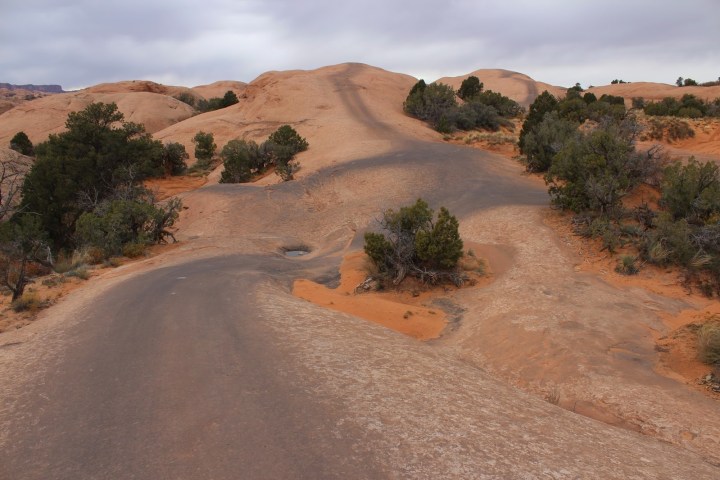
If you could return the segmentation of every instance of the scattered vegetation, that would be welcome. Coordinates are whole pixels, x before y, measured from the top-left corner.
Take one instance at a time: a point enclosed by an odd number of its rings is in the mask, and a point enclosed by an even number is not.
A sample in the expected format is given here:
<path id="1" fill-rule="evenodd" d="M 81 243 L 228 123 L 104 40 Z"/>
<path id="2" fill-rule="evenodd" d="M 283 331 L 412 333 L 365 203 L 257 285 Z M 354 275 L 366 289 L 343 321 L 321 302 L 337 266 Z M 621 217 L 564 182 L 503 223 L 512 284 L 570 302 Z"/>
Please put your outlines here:
<path id="1" fill-rule="evenodd" d="M 217 110 L 239 103 L 239 99 L 235 93 L 229 90 L 221 97 L 214 97 L 207 100 L 197 98 L 189 92 L 183 92 L 173 97 L 178 100 L 189 105 L 201 113 Z"/>
<path id="2" fill-rule="evenodd" d="M 642 263 L 679 266 L 684 269 L 688 285 L 696 285 L 706 294 L 720 293 L 720 170 L 714 163 L 700 163 L 691 158 L 687 163 L 671 162 L 658 146 L 644 152 L 636 150 L 635 142 L 643 130 L 632 113 L 625 112 L 622 98 L 604 96 L 596 101 L 571 88 L 563 101 L 543 92 L 531 106 L 520 136 L 520 144 L 527 170 L 534 172 L 544 172 L 552 203 L 557 207 L 575 212 L 574 229 L 578 234 L 600 240 L 603 248 L 612 253 L 623 250 L 616 269 L 621 274 L 635 274 Z M 652 119 L 647 137 L 655 139 L 679 139 L 694 135 L 686 121 L 671 119 Z M 657 189 L 659 198 L 658 206 L 652 209 L 647 203 L 629 210 L 623 200 L 641 184 Z M 699 108 L 690 95 L 678 102 L 686 108 Z M 608 106 L 592 111 L 583 107 L 605 102 Z"/>
<path id="3" fill-rule="evenodd" d="M 30 276 L 40 265 L 85 278 L 88 274 L 84 263 L 78 257 L 92 254 L 92 263 L 97 263 L 132 246 L 161 242 L 172 235 L 168 230 L 177 217 L 181 204 L 177 199 L 160 206 L 142 185 L 141 181 L 149 177 L 180 173 L 184 168 L 187 155 L 181 144 L 164 144 L 153 139 L 141 125 L 125 121 L 116 104 L 92 103 L 83 110 L 68 114 L 65 132 L 50 136 L 48 140 L 35 146 L 36 161 L 25 175 L 22 186 L 18 188 L 21 169 L 8 170 L 3 162 L 3 179 L 0 200 L 0 283 L 12 292 L 14 301 L 22 297 Z M 16 198 L 20 192 L 23 197 L 17 206 Z"/>
<path id="4" fill-rule="evenodd" d="M 18 313 L 27 311 L 32 313 L 49 306 L 49 302 L 42 300 L 36 293 L 32 292 L 33 293 L 28 292 L 21 297 L 13 300 L 11 306 L 14 312 Z"/>
<path id="5" fill-rule="evenodd" d="M 229 90 L 221 97 L 214 97 L 207 100 L 203 99 L 199 100 L 195 106 L 201 113 L 222 109 L 233 105 L 239 103 L 239 99 L 235 93 Z"/>
<path id="6" fill-rule="evenodd" d="M 676 81 L 676 85 L 679 87 L 688 86 L 698 86 L 698 82 L 690 78 L 687 78 L 683 79 L 683 77 L 679 77 Z"/>
<path id="7" fill-rule="evenodd" d="M 381 278 L 395 285 L 399 284 L 409 275 L 431 284 L 450 281 L 459 286 L 466 279 L 457 267 L 458 261 L 463 256 L 463 243 L 459 236 L 457 219 L 442 206 L 436 218 L 425 200 L 419 199 L 413 205 L 404 207 L 397 211 L 391 209 L 384 212 L 379 222 L 383 233 L 366 232 L 364 250 L 378 270 Z"/>
<path id="8" fill-rule="evenodd" d="M 663 118 L 653 117 L 648 120 L 648 127 L 647 131 L 642 138 L 660 141 L 664 139 L 670 142 L 695 137 L 695 132 L 688 122 L 675 118 Z"/>
<path id="9" fill-rule="evenodd" d="M 250 181 L 254 176 L 263 174 L 271 167 L 275 166 L 275 172 L 285 181 L 292 180 L 299 166 L 297 162 L 293 161 L 295 154 L 304 151 L 308 148 L 308 141 L 302 137 L 290 125 L 283 125 L 270 135 L 268 139 L 259 146 L 256 142 L 236 139 L 229 142 L 223 148 L 221 154 L 223 161 L 224 168 L 221 174 L 220 183 L 242 183 Z"/>
<path id="10" fill-rule="evenodd" d="M 720 98 L 710 101 L 703 100 L 692 94 L 685 94 L 679 99 L 672 97 L 667 97 L 658 102 L 643 102 L 643 110 L 647 115 L 654 116 L 667 116 L 691 118 L 714 117 L 720 117 Z"/>
<path id="11" fill-rule="evenodd" d="M 516 117 L 522 113 L 522 108 L 514 101 L 498 93 L 491 91 L 483 91 L 483 85 L 477 77 L 471 76 L 464 80 L 457 94 L 450 86 L 440 83 L 433 83 L 428 85 L 422 80 L 418 81 L 412 88 L 404 104 L 404 110 L 409 115 L 429 123 L 433 128 L 442 133 L 449 133 L 456 130 L 465 130 L 482 129 L 496 131 L 502 126 L 514 128 L 513 124 L 507 119 Z M 457 96 L 464 102 L 458 105 Z"/>

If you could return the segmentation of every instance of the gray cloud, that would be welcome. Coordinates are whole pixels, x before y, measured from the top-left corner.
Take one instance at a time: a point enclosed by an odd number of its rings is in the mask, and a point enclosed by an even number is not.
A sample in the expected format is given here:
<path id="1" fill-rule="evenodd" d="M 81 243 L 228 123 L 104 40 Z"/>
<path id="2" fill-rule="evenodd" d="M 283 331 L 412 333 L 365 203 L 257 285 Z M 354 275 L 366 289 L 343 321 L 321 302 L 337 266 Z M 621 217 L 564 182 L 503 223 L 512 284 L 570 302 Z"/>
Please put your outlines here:
<path id="1" fill-rule="evenodd" d="M 129 0 L 115 4 L 86 0 L 4 0 L 0 22 L 0 81 L 19 83 L 60 83 L 67 88 L 128 79 L 147 79 L 190 86 L 225 79 L 249 81 L 267 70 L 310 68 L 350 61 L 362 62 L 432 80 L 440 76 L 465 74 L 478 68 L 509 68 L 553 84 L 605 84 L 614 78 L 670 82 L 682 74 L 704 82 L 720 76 L 720 4 L 713 0 L 690 0 L 675 2 L 605 0 L 601 2 L 507 0 L 503 2 L 459 0 L 433 1 L 368 0 L 359 2 L 321 0 L 311 1 L 273 0 L 257 1 L 206 0 L 202 2 L 173 0 Z"/>

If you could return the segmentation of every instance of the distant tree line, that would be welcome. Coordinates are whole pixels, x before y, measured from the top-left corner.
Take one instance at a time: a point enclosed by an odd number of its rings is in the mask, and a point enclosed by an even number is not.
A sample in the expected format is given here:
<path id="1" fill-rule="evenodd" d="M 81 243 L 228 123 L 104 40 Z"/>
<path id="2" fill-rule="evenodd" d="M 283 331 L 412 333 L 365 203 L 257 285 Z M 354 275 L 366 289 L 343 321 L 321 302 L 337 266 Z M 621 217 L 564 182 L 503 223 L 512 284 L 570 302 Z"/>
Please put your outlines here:
<path id="1" fill-rule="evenodd" d="M 199 99 L 187 92 L 183 92 L 174 97 L 175 98 L 189 105 L 201 113 L 217 110 L 239 103 L 239 100 L 236 94 L 232 91 L 228 90 L 223 97 L 214 97 L 207 100 L 205 99 Z"/>
<path id="2" fill-rule="evenodd" d="M 685 94 L 679 99 L 672 97 L 666 97 L 662 100 L 658 102 L 646 102 L 641 98 L 637 98 L 633 99 L 633 105 L 637 108 L 642 108 L 646 115 L 655 116 L 667 116 L 691 118 L 714 117 L 720 117 L 720 98 L 710 101 L 706 101 L 692 94 Z"/>
<path id="3" fill-rule="evenodd" d="M 196 133 L 192 140 L 195 145 L 194 153 L 197 161 L 193 169 L 202 171 L 210 169 L 217 165 L 216 161 L 222 161 L 223 168 L 221 172 L 220 183 L 247 183 L 264 174 L 273 167 L 275 172 L 284 181 L 293 180 L 295 172 L 299 169 L 299 163 L 295 159 L 296 154 L 306 150 L 309 146 L 307 140 L 299 135 L 295 129 L 288 125 L 283 125 L 270 135 L 267 140 L 259 145 L 252 140 L 234 139 L 229 141 L 220 151 L 219 157 L 217 153 L 218 147 L 215 142 L 213 134 L 201 131 Z"/>

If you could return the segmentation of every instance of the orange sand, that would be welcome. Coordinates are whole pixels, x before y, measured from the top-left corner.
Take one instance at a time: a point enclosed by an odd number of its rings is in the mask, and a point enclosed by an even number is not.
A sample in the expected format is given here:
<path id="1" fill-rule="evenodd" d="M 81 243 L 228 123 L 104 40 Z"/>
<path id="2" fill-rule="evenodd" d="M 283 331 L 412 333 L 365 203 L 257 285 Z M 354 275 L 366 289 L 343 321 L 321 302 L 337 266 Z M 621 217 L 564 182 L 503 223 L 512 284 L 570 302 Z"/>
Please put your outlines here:
<path id="1" fill-rule="evenodd" d="M 448 324 L 447 315 L 438 308 L 430 308 L 432 301 L 453 292 L 456 287 L 442 286 L 430 289 L 410 278 L 406 279 L 397 291 L 355 293 L 355 288 L 367 277 L 370 265 L 367 257 L 361 250 L 345 256 L 340 267 L 341 283 L 337 288 L 332 289 L 305 279 L 295 280 L 292 294 L 323 307 L 353 315 L 368 320 L 417 339 L 425 341 L 440 337 Z M 469 248 L 482 259 L 488 254 L 493 256 L 492 265 L 494 272 L 505 272 L 512 262 L 507 253 L 495 247 L 466 242 L 466 252 Z M 470 270 L 478 265 L 466 257 L 460 263 L 470 278 L 469 284 L 477 287 L 486 285 L 494 281 L 494 275 L 483 259 L 478 261 L 485 265 L 485 274 L 481 276 Z"/>
<path id="2" fill-rule="evenodd" d="M 355 252 L 345 256 L 340 268 L 341 282 L 338 288 L 332 289 L 308 280 L 302 279 L 295 281 L 293 288 L 294 295 L 324 307 L 356 316 L 373 322 L 420 340 L 428 340 L 439 337 L 447 324 L 446 314 L 438 309 L 432 309 L 422 305 L 429 300 L 430 295 L 425 292 L 413 298 L 412 293 L 390 292 L 371 292 L 354 294 L 355 287 L 367 277 L 366 258 L 365 252 Z"/>

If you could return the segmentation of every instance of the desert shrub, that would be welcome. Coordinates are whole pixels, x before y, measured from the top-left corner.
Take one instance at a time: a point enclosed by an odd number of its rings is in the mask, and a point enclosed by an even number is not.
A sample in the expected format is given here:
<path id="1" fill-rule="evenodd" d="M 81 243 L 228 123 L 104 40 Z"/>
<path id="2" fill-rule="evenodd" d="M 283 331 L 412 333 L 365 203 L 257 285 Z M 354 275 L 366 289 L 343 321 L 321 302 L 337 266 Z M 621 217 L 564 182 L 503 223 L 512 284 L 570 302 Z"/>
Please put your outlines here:
<path id="1" fill-rule="evenodd" d="M 689 267 L 698 250 L 692 243 L 692 228 L 685 219 L 673 220 L 672 216 L 666 212 L 661 212 L 655 220 L 655 229 L 648 231 L 640 249 L 641 253 L 646 260 L 657 265 L 663 265 L 674 264 Z"/>
<path id="2" fill-rule="evenodd" d="M 223 148 L 220 155 L 223 160 L 224 169 L 221 173 L 220 183 L 240 183 L 249 181 L 254 173 L 264 167 L 264 162 L 261 157 L 259 147 L 255 142 L 242 140 L 231 140 Z"/>
<path id="3" fill-rule="evenodd" d="M 577 124 L 573 122 L 560 118 L 557 111 L 551 111 L 545 115 L 542 121 L 538 124 L 525 136 L 524 143 L 525 163 L 527 171 L 532 172 L 545 172 L 550 168 L 554 156 L 564 147 L 566 142 L 577 132 Z"/>
<path id="4" fill-rule="evenodd" d="M 78 278 L 82 280 L 88 280 L 90 277 L 90 273 L 87 268 L 87 267 L 83 265 L 76 268 L 65 273 L 65 277 L 71 277 Z"/>
<path id="5" fill-rule="evenodd" d="M 34 155 L 34 147 L 28 136 L 22 130 L 14 135 L 10 141 L 10 149 L 11 149 L 20 153 L 23 155 L 30 156 Z"/>
<path id="6" fill-rule="evenodd" d="M 102 263 L 106 260 L 105 252 L 99 247 L 92 246 L 86 248 L 83 256 L 85 259 L 85 261 L 91 265 L 97 265 Z"/>
<path id="7" fill-rule="evenodd" d="M 420 80 L 411 90 L 404 104 L 404 109 L 406 113 L 414 117 L 427 122 L 440 131 L 451 131 L 452 127 L 448 122 L 447 116 L 448 112 L 457 106 L 456 96 L 454 90 L 448 85 L 440 83 L 433 83 L 427 86 L 424 81 Z"/>
<path id="8" fill-rule="evenodd" d="M 29 292 L 24 294 L 19 298 L 12 301 L 11 306 L 14 312 L 18 313 L 26 311 L 31 312 L 31 313 L 46 307 L 50 305 L 48 302 L 43 300 L 34 292 Z"/>
<path id="9" fill-rule="evenodd" d="M 497 92 L 490 90 L 480 92 L 480 93 L 470 99 L 471 103 L 479 103 L 494 108 L 499 116 L 510 118 L 516 117 L 523 113 L 523 108 L 515 101 Z"/>
<path id="10" fill-rule="evenodd" d="M 427 282 L 434 283 L 449 279 L 459 285 L 463 278 L 456 269 L 457 263 L 462 254 L 463 245 L 459 235 L 457 219 L 442 206 L 435 222 L 433 212 L 425 201 L 418 199 L 414 205 L 403 207 L 399 211 L 387 210 L 380 221 L 383 233 L 369 232 L 365 234 L 365 251 L 382 276 L 397 285 L 409 274 Z"/>
<path id="11" fill-rule="evenodd" d="M 292 155 L 305 151 L 308 147 L 308 143 L 306 139 L 300 136 L 296 130 L 289 125 L 284 125 L 280 127 L 268 137 L 268 140 L 271 144 L 288 148 Z"/>
<path id="12" fill-rule="evenodd" d="M 137 242 L 129 242 L 122 246 L 122 252 L 123 256 L 130 258 L 136 258 L 144 256 L 147 246 L 146 244 Z"/>
<path id="13" fill-rule="evenodd" d="M 214 97 L 207 100 L 202 99 L 197 102 L 197 108 L 201 113 L 222 109 L 238 103 L 239 99 L 235 93 L 229 90 L 225 93 L 223 97 Z"/>
<path id="14" fill-rule="evenodd" d="M 675 119 L 673 119 L 668 122 L 667 127 L 667 138 L 672 141 L 690 138 L 694 137 L 695 133 L 691 126 L 687 122 Z"/>
<path id="15" fill-rule="evenodd" d="M 198 163 L 205 167 L 209 166 L 214 156 L 217 149 L 217 146 L 214 141 L 214 134 L 200 131 L 192 138 L 192 141 L 195 145 L 194 153 Z"/>
<path id="16" fill-rule="evenodd" d="M 194 108 L 195 108 L 196 104 L 196 99 L 194 95 L 193 95 L 189 92 L 182 92 L 178 94 L 174 97 L 174 98 Z"/>
<path id="17" fill-rule="evenodd" d="M 525 149 L 525 138 L 533 129 L 536 125 L 542 122 L 546 114 L 554 110 L 557 110 L 558 100 L 547 91 L 543 91 L 530 106 L 528 113 L 523 123 L 518 142 L 521 154 L 526 154 Z"/>
<path id="18" fill-rule="evenodd" d="M 714 113 L 714 109 L 712 108 L 713 102 L 706 102 L 694 95 L 690 94 L 685 94 L 679 100 L 672 97 L 667 97 L 659 102 L 652 102 L 645 104 L 644 111 L 647 115 L 658 116 L 671 116 L 691 118 L 700 118 Z"/>
<path id="19" fill-rule="evenodd" d="M 227 143 L 221 153 L 224 169 L 221 173 L 221 183 L 241 183 L 250 181 L 254 175 L 264 172 L 271 166 L 275 166 L 275 172 L 285 181 L 292 180 L 295 172 L 299 167 L 299 163 L 293 159 L 295 154 L 304 151 L 308 148 L 308 141 L 299 135 L 297 131 L 288 125 L 283 125 L 270 135 L 266 141 L 259 145 L 252 141 L 238 140 L 233 140 Z"/>
<path id="20" fill-rule="evenodd" d="M 596 95 L 591 92 L 588 92 L 584 94 L 582 98 L 585 103 L 589 104 L 593 103 L 597 101 L 597 99 Z"/>
<path id="21" fill-rule="evenodd" d="M 457 93 L 457 96 L 466 101 L 470 100 L 478 95 L 482 92 L 484 86 L 482 82 L 475 76 L 469 76 L 468 78 L 464 79 Z"/>
<path id="22" fill-rule="evenodd" d="M 644 108 L 646 103 L 643 97 L 632 97 L 631 102 L 632 108 L 637 109 L 642 109 Z"/>
<path id="23" fill-rule="evenodd" d="M 115 200 L 103 202 L 91 212 L 83 214 L 78 221 L 76 233 L 80 244 L 98 248 L 103 250 L 106 256 L 121 254 L 125 246 L 129 244 L 149 244 L 161 242 L 169 233 L 166 229 L 173 225 L 178 216 L 181 205 L 180 200 L 172 200 L 164 208 L 138 199 L 129 200 Z"/>
<path id="24" fill-rule="evenodd" d="M 697 331 L 698 341 L 698 356 L 701 361 L 708 364 L 720 364 L 720 320 L 713 318 L 702 325 Z"/>
<path id="25" fill-rule="evenodd" d="M 189 157 L 184 145 L 176 142 L 170 142 L 163 145 L 162 160 L 162 165 L 165 175 L 169 176 L 182 174 L 187 169 L 187 161 Z"/>
<path id="26" fill-rule="evenodd" d="M 633 255 L 621 255 L 615 268 L 615 271 L 623 275 L 634 275 L 639 272 L 639 268 L 637 265 L 637 257 Z"/>
<path id="27" fill-rule="evenodd" d="M 661 204 L 670 212 L 674 219 L 685 218 L 692 222 L 703 223 L 712 215 L 720 212 L 720 169 L 713 161 L 702 164 L 691 158 L 686 165 L 676 162 L 667 167 L 664 172 L 664 179 L 661 186 L 662 190 Z"/>
<path id="28" fill-rule="evenodd" d="M 552 202 L 559 207 L 577 212 L 589 210 L 605 214 L 613 214 L 621 205 L 621 199 L 635 186 L 641 181 L 645 169 L 641 167 L 645 159 L 635 153 L 633 142 L 628 133 L 617 124 L 611 123 L 586 133 L 579 132 L 568 139 L 562 148 L 555 156 L 545 178 Z"/>

